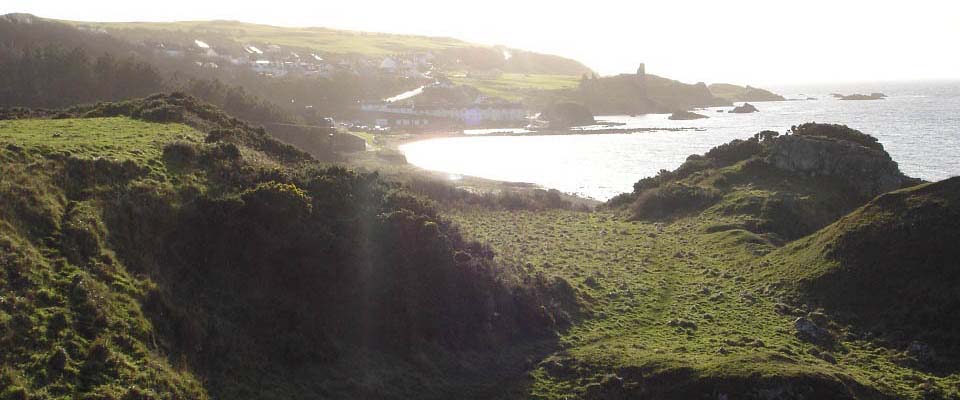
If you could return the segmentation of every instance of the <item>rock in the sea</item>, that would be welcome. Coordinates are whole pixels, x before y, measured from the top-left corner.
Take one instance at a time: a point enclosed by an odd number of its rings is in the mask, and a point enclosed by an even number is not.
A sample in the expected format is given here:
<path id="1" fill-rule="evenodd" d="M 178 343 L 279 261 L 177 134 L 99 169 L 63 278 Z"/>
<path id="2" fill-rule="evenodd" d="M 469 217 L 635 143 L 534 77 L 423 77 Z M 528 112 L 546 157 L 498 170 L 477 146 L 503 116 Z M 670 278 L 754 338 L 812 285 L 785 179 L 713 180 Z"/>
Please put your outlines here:
<path id="1" fill-rule="evenodd" d="M 708 87 L 711 93 L 715 96 L 735 102 L 745 102 L 752 101 L 756 102 L 767 101 L 782 101 L 786 99 L 782 96 L 766 90 L 749 86 L 742 86 L 720 83 L 708 85 Z"/>
<path id="2" fill-rule="evenodd" d="M 688 111 L 677 111 L 673 113 L 667 118 L 670 120 L 691 120 L 709 118 L 707 116 L 692 112 Z"/>
<path id="3" fill-rule="evenodd" d="M 595 124 L 596 122 L 592 113 L 587 107 L 581 104 L 573 102 L 559 102 L 548 107 L 540 114 L 540 118 L 548 123 L 549 128 L 554 129 L 558 129 Z"/>
<path id="4" fill-rule="evenodd" d="M 879 100 L 883 99 L 887 97 L 884 93 L 875 92 L 868 95 L 862 94 L 840 95 L 838 98 L 841 100 Z"/>
<path id="5" fill-rule="evenodd" d="M 734 107 L 735 108 L 728 112 L 731 113 L 749 113 L 758 112 L 759 110 L 754 106 L 749 103 L 744 103 L 743 105 Z"/>

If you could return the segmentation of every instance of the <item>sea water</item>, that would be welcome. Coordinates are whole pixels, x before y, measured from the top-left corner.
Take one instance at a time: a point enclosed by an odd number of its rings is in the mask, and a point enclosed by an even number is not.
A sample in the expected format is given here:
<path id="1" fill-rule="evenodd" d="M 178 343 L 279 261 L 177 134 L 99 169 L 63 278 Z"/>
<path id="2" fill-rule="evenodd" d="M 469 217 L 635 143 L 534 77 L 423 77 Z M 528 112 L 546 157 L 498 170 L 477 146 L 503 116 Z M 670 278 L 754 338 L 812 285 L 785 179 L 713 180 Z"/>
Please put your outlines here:
<path id="1" fill-rule="evenodd" d="M 632 190 L 632 185 L 641 178 L 654 175 L 661 169 L 674 170 L 691 154 L 701 154 L 718 145 L 737 139 L 747 138 L 762 130 L 786 131 L 792 126 L 807 122 L 844 124 L 877 137 L 906 175 L 934 181 L 960 174 L 960 82 L 877 83 L 786 87 L 772 89 L 795 101 L 761 102 L 753 103 L 761 112 L 750 114 L 733 114 L 725 112 L 732 107 L 709 108 L 695 111 L 711 118 L 688 121 L 670 121 L 665 113 L 637 116 L 599 116 L 598 120 L 616 123 L 618 128 L 661 128 L 665 130 L 621 134 L 599 134 L 536 136 L 491 136 L 440 138 L 408 143 L 400 147 L 410 163 L 425 169 L 504 181 L 532 183 L 570 193 L 601 200 Z M 882 92 L 888 96 L 885 100 L 846 101 L 833 98 L 830 93 L 867 93 Z M 681 130 L 666 130 L 669 128 L 690 128 Z"/>

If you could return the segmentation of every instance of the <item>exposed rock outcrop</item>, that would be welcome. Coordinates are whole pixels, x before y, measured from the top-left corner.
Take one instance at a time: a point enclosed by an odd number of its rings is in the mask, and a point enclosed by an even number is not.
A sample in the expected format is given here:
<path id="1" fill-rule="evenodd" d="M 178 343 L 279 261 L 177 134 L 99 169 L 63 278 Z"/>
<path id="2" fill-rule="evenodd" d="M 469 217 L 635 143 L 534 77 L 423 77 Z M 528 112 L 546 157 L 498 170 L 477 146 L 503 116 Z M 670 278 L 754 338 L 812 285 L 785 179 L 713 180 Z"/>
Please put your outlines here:
<path id="1" fill-rule="evenodd" d="M 702 155 L 692 155 L 675 171 L 663 171 L 656 176 L 642 179 L 634 185 L 634 192 L 612 199 L 608 205 L 629 205 L 634 218 L 654 220 L 686 215 L 712 207 L 719 213 L 742 216 L 745 222 L 742 228 L 755 234 L 770 234 L 769 238 L 775 242 L 800 238 L 826 226 L 882 193 L 919 183 L 901 173 L 897 165 L 874 137 L 841 125 L 808 123 L 792 127 L 788 136 L 772 131 L 764 131 L 747 140 L 736 140 L 717 147 Z"/>
<path id="2" fill-rule="evenodd" d="M 550 106 L 541 113 L 540 119 L 546 121 L 550 129 L 560 129 L 575 126 L 591 125 L 596 123 L 593 115 L 589 108 L 579 103 L 571 102 L 559 102 Z"/>
<path id="3" fill-rule="evenodd" d="M 714 96 L 735 102 L 748 101 L 758 102 L 767 101 L 783 101 L 786 99 L 782 96 L 764 89 L 747 86 L 741 86 L 730 84 L 718 83 L 707 86 Z"/>
<path id="4" fill-rule="evenodd" d="M 821 176 L 838 178 L 855 190 L 860 195 L 870 197 L 899 188 L 916 181 L 900 172 L 898 165 L 882 148 L 870 148 L 855 142 L 836 138 L 804 135 L 786 135 L 774 140 L 769 148 L 765 161 L 775 167 L 783 170 L 800 173 L 810 176 Z"/>
<path id="5" fill-rule="evenodd" d="M 647 73 L 642 77 L 632 74 L 622 74 L 614 76 L 592 78 L 582 80 L 578 88 L 566 98 L 582 103 L 599 115 L 610 115 L 621 114 L 630 115 L 654 113 L 667 113 L 680 109 L 686 110 L 699 107 L 730 106 L 733 102 L 713 95 L 705 83 L 688 84 Z"/>
<path id="6" fill-rule="evenodd" d="M 833 95 L 841 100 L 881 100 L 887 97 L 884 93 L 875 92 L 868 95 L 862 94 L 838 95 L 835 94 Z"/>
<path id="7" fill-rule="evenodd" d="M 737 106 L 728 112 L 731 113 L 749 113 L 758 112 L 759 110 L 754 106 L 749 103 L 744 103 L 743 105 Z"/>
<path id="8" fill-rule="evenodd" d="M 692 120 L 709 118 L 707 116 L 692 112 L 688 111 L 677 111 L 673 113 L 667 118 L 670 120 Z"/>

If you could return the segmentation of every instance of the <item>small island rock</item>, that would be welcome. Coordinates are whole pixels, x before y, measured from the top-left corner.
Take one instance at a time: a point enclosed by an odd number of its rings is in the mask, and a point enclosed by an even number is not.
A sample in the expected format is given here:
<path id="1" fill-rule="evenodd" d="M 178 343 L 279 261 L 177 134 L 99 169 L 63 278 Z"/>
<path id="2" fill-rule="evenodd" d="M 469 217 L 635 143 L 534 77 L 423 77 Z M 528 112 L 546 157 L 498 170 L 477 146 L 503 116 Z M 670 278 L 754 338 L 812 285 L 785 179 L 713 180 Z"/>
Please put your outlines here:
<path id="1" fill-rule="evenodd" d="M 709 118 L 708 116 L 703 115 L 696 113 L 688 111 L 677 111 L 673 113 L 667 118 L 670 120 L 691 120 Z"/>
<path id="2" fill-rule="evenodd" d="M 863 94 L 859 94 L 843 95 L 838 98 L 841 100 L 881 100 L 887 97 L 884 93 L 875 92 L 868 95 Z"/>
<path id="3" fill-rule="evenodd" d="M 735 108 L 728 112 L 731 113 L 749 113 L 758 112 L 759 110 L 754 106 L 749 103 L 744 103 L 743 105 L 734 107 Z"/>
<path id="4" fill-rule="evenodd" d="M 592 112 L 585 106 L 581 104 L 573 102 L 558 102 L 546 108 L 540 115 L 540 119 L 547 122 L 549 127 L 553 129 L 560 128 L 567 128 L 577 126 L 591 125 L 596 123 Z"/>

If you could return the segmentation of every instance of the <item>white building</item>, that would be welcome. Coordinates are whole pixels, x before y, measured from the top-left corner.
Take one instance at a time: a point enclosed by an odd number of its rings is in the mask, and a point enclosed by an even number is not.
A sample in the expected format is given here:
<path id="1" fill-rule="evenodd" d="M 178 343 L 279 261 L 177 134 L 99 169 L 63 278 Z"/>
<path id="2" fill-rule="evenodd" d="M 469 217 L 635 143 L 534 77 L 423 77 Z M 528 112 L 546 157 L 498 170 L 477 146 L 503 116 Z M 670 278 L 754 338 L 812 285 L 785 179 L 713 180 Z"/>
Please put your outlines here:
<path id="1" fill-rule="evenodd" d="M 383 70 L 390 72 L 395 72 L 399 65 L 398 61 L 390 57 L 386 57 L 388 58 L 383 59 L 379 67 L 382 71 Z"/>

